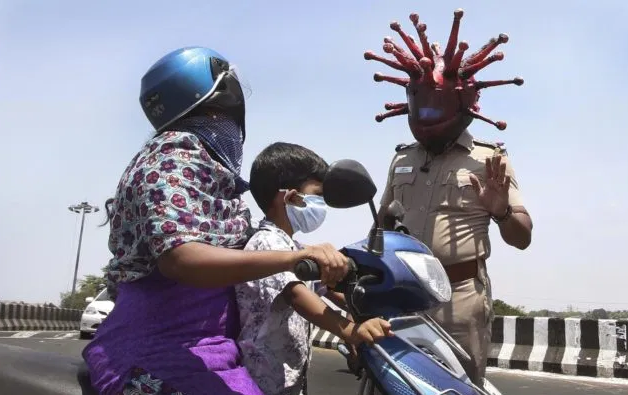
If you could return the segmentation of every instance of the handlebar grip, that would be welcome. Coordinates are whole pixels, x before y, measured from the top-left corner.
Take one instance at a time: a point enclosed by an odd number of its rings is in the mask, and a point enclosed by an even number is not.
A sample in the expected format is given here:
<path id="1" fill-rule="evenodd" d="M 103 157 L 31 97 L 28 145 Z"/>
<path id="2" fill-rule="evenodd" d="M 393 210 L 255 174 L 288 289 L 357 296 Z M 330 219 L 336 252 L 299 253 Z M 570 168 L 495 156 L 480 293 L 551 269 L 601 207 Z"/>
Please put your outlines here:
<path id="1" fill-rule="evenodd" d="M 295 267 L 295 274 L 298 279 L 304 281 L 315 281 L 320 279 L 320 271 L 317 263 L 311 260 L 307 259 L 305 260 L 299 261 Z"/>
<path id="2" fill-rule="evenodd" d="M 296 264 L 294 272 L 296 276 L 299 280 L 306 281 L 315 281 L 320 280 L 320 270 L 318 264 L 311 260 L 307 259 L 301 261 Z M 353 273 L 357 271 L 357 267 L 355 261 L 347 256 L 349 265 L 348 274 Z"/>

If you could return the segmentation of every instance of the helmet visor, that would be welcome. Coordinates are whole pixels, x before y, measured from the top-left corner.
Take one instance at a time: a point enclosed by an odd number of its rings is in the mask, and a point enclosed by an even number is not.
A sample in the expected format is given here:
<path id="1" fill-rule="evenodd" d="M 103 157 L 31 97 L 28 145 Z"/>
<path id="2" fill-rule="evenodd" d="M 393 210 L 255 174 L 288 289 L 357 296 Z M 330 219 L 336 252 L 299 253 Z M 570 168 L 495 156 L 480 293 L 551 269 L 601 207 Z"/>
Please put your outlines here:
<path id="1" fill-rule="evenodd" d="M 252 90 L 249 81 L 244 78 L 242 74 L 237 65 L 230 65 L 229 70 L 225 72 L 230 74 L 237 80 L 241 87 L 245 100 L 250 98 L 252 94 Z"/>

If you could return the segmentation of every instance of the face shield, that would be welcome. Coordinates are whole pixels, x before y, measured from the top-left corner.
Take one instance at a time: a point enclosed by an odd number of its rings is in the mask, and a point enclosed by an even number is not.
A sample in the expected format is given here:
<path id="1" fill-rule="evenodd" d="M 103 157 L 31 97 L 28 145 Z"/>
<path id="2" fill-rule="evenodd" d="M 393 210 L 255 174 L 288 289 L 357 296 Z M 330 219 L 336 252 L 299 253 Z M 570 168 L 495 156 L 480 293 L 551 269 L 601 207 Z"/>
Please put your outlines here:
<path id="1" fill-rule="evenodd" d="M 246 137 L 245 118 L 245 102 L 252 94 L 252 90 L 248 81 L 243 76 L 236 65 L 223 63 L 216 66 L 223 68 L 216 76 L 214 83 L 211 89 L 200 101 L 202 107 L 217 109 L 231 115 L 237 121 L 240 126 L 242 135 L 241 137 L 243 143 Z"/>
<path id="2" fill-rule="evenodd" d="M 237 65 L 230 65 L 229 70 L 225 72 L 221 73 L 219 77 L 221 80 L 223 75 L 231 75 L 239 84 L 241 88 L 244 99 L 247 100 L 251 97 L 252 93 L 251 85 L 247 79 L 243 75 L 239 69 Z"/>
<path id="3" fill-rule="evenodd" d="M 416 84 L 417 85 L 410 84 L 407 89 L 407 95 L 410 121 L 417 125 L 426 127 L 436 125 L 456 117 L 461 112 L 461 105 L 458 92 L 453 89 L 442 89 Z"/>

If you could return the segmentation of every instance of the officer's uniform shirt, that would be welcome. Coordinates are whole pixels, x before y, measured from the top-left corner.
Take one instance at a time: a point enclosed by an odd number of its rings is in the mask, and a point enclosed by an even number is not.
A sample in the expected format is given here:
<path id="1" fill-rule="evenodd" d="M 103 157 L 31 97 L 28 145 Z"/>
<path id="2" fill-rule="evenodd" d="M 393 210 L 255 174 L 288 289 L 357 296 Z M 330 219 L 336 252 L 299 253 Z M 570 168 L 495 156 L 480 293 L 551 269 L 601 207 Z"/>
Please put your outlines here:
<path id="1" fill-rule="evenodd" d="M 480 202 L 472 186 L 469 175 L 473 173 L 485 186 L 485 158 L 502 154 L 502 163 L 506 163 L 506 175 L 510 175 L 511 179 L 509 201 L 512 206 L 524 206 L 514 173 L 505 150 L 496 144 L 483 142 L 473 138 L 466 129 L 459 137 L 454 145 L 441 155 L 433 156 L 427 153 L 419 143 L 399 146 L 390 166 L 386 187 L 380 203 L 385 207 L 394 199 L 402 203 L 406 213 L 403 221 L 413 236 L 424 242 L 441 261 L 445 266 L 480 258 L 488 259 L 490 252 L 490 243 L 488 233 L 490 215 Z M 421 166 L 429 170 L 421 172 Z"/>

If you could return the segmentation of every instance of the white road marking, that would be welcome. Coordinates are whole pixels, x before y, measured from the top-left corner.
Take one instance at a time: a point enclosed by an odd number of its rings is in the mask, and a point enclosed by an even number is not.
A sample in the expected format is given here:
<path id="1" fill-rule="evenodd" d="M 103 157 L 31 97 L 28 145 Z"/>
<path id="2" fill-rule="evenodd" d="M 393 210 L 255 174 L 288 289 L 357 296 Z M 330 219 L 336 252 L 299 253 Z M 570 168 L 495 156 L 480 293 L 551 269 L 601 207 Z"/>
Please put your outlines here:
<path id="1" fill-rule="evenodd" d="M 38 331 L 22 331 L 9 336 L 9 338 L 28 338 L 33 336 L 40 332 Z"/>
<path id="2" fill-rule="evenodd" d="M 544 372 L 510 369 L 505 369 L 493 367 L 487 367 L 487 373 L 495 373 L 508 375 L 543 378 L 550 379 L 555 379 L 573 382 L 583 382 L 605 384 L 616 384 L 628 387 L 628 380 L 621 378 L 606 378 L 582 376 L 578 376 L 564 375 Z"/>

